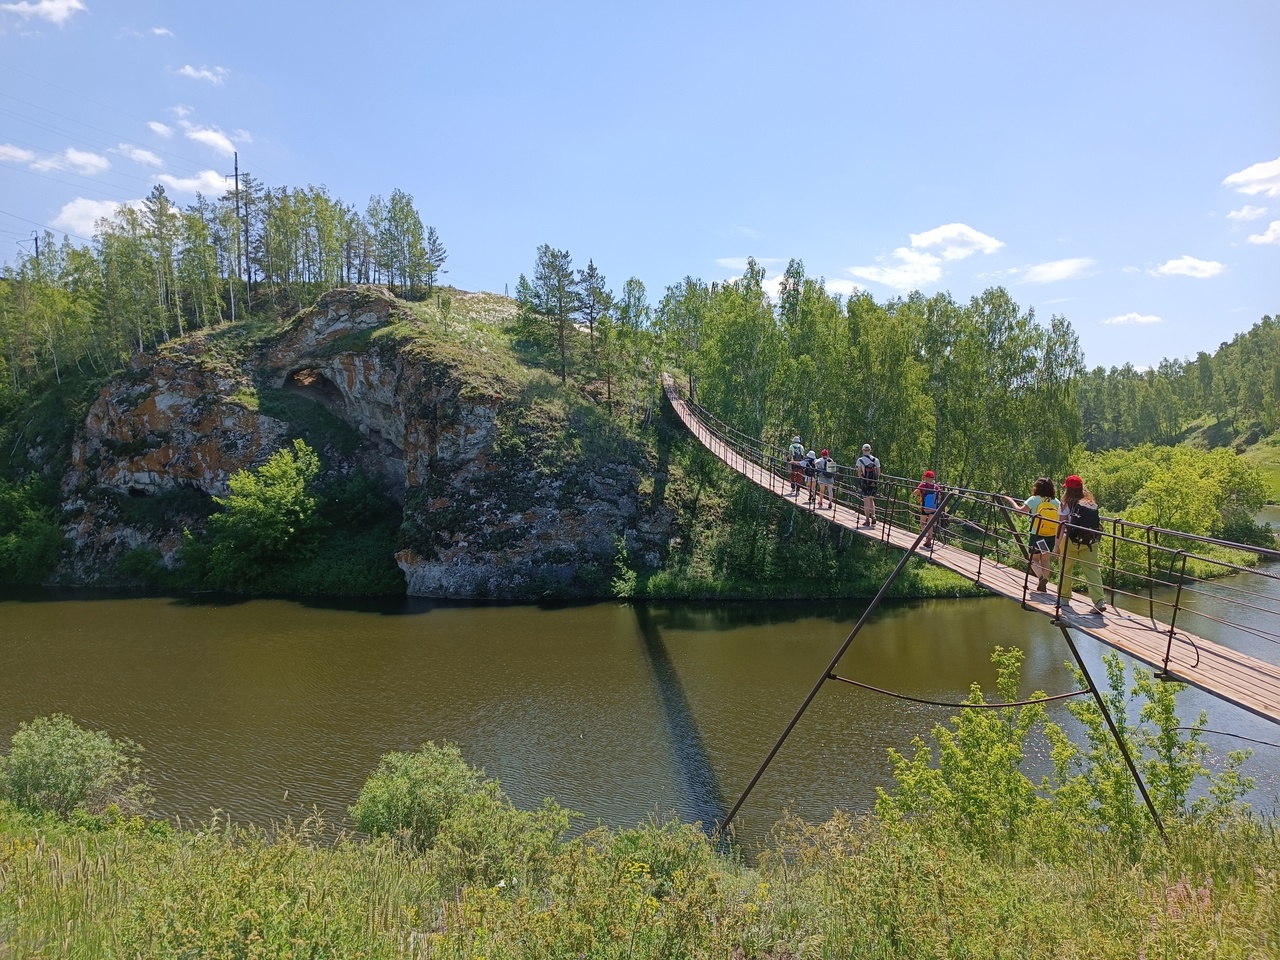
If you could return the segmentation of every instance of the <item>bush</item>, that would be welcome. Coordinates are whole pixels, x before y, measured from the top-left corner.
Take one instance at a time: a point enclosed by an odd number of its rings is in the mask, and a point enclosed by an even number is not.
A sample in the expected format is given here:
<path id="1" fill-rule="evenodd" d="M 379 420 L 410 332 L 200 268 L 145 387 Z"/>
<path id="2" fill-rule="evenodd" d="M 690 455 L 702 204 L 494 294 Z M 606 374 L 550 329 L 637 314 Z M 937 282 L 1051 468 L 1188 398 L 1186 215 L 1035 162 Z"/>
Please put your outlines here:
<path id="1" fill-rule="evenodd" d="M 70 717 L 59 714 L 22 724 L 12 738 L 9 754 L 0 758 L 0 793 L 17 807 L 32 813 L 51 813 L 66 819 L 79 812 L 99 816 L 113 807 L 125 815 L 144 813 L 152 801 L 138 758 L 141 748 L 130 740 L 115 741 L 103 731 L 88 731 L 78 726 Z"/>
<path id="2" fill-rule="evenodd" d="M 214 586 L 237 589 L 254 586 L 285 562 L 309 556 L 323 527 L 311 489 L 320 469 L 318 455 L 301 440 L 295 440 L 291 449 L 278 450 L 260 469 L 238 472 L 229 479 L 230 495 L 214 500 L 224 510 L 211 518 L 212 537 L 209 558 L 209 578 Z"/>
<path id="3" fill-rule="evenodd" d="M 56 564 L 64 539 L 58 526 L 55 509 L 50 505 L 52 498 L 35 482 L 17 485 L 0 480 L 0 582 L 31 584 L 40 582 L 46 578 Z"/>
<path id="4" fill-rule="evenodd" d="M 465 763 L 456 745 L 427 743 L 416 753 L 392 753 L 384 755 L 373 775 L 367 780 L 350 812 L 359 827 L 376 835 L 392 835 L 409 848 L 423 855 L 444 885 L 523 883 L 527 885 L 544 881 L 575 815 L 548 799 L 538 811 L 520 811 L 506 798 L 498 783 Z"/>

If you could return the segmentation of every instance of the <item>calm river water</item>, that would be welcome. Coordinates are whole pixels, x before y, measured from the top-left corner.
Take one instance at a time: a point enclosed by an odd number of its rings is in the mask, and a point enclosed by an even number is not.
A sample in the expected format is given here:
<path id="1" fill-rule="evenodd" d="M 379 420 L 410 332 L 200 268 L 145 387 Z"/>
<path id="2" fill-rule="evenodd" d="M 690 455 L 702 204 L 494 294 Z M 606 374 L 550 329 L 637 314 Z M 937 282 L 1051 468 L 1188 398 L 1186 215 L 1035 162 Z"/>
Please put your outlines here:
<path id="1" fill-rule="evenodd" d="M 381 754 L 435 740 L 452 740 L 523 806 L 549 796 L 608 825 L 629 826 L 654 814 L 715 821 L 731 806 L 864 608 L 831 603 L 640 607 L 614 603 L 567 607 L 438 605 L 415 600 L 349 610 L 274 599 L 233 602 L 38 594 L 0 600 L 0 741 L 5 744 L 21 720 L 56 712 L 144 744 L 162 815 L 203 820 L 215 807 L 242 821 L 264 822 L 307 814 L 314 805 L 339 824 Z M 1007 600 L 992 598 L 889 605 L 881 610 L 847 653 L 839 672 L 869 684 L 921 697 L 958 701 L 973 681 L 993 689 L 992 646 L 1017 645 L 1027 653 L 1026 690 L 1069 691 L 1068 649 L 1054 626 Z M 839 684 L 826 685 L 739 815 L 740 832 L 760 838 L 787 807 L 809 818 L 826 818 L 836 808 L 867 810 L 889 779 L 888 747 L 903 751 L 953 711 L 913 704 Z M 1191 690 L 1184 696 L 1184 717 L 1208 706 L 1212 727 L 1275 742 L 1280 729 Z M 1260 745 L 1248 771 L 1260 779 L 1254 806 L 1273 810 L 1280 776 L 1280 749 Z M 1099 650 L 1085 639 L 1082 648 L 1092 671 L 1098 668 Z M 1208 736 L 1216 751 L 1241 746 L 1232 738 Z"/>

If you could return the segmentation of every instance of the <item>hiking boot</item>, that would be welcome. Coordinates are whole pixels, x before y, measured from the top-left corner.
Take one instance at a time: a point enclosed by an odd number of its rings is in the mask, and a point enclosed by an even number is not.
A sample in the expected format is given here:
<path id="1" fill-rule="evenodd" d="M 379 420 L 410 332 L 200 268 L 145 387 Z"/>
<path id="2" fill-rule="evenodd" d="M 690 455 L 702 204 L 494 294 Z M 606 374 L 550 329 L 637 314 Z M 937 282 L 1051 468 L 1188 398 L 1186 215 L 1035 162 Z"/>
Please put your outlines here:
<path id="1" fill-rule="evenodd" d="M 1042 593 L 1047 591 L 1047 579 L 1043 577 L 1038 579 L 1037 587 L 1037 591 Z"/>
<path id="2" fill-rule="evenodd" d="M 1098 603 L 1094 604 L 1093 608 L 1094 612 L 1099 613 L 1103 613 L 1107 609 L 1107 605 L 1105 601 L 1099 601 Z"/>

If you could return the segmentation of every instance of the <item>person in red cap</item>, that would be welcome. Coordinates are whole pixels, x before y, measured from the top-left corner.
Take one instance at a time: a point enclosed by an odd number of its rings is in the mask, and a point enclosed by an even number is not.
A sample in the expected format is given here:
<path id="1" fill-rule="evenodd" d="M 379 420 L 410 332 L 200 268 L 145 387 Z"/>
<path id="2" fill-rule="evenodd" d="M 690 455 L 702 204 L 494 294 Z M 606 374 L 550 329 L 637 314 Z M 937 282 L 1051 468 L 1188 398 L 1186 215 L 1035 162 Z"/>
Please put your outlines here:
<path id="1" fill-rule="evenodd" d="M 920 524 L 922 528 L 936 512 L 941 492 L 933 470 L 929 469 L 924 471 L 921 482 L 914 491 L 913 496 L 918 502 L 920 506 Z M 931 527 L 922 546 L 927 549 L 933 549 L 934 529 Z"/>
<path id="2" fill-rule="evenodd" d="M 1063 480 L 1059 514 L 1058 550 L 1062 559 L 1060 571 L 1056 606 L 1061 607 L 1065 595 L 1069 607 L 1074 585 L 1082 581 L 1075 576 L 1078 562 L 1083 568 L 1083 582 L 1094 613 L 1102 613 L 1106 608 L 1097 549 L 1102 533 L 1098 504 L 1079 476 L 1072 475 Z"/>

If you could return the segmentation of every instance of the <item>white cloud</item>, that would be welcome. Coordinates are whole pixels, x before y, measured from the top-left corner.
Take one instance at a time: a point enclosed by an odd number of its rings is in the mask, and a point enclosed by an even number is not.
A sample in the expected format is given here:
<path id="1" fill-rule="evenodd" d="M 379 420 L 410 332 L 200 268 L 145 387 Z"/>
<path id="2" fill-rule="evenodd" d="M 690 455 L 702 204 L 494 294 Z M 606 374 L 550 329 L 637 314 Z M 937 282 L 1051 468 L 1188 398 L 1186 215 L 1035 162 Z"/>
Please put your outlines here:
<path id="1" fill-rule="evenodd" d="M 225 156 L 232 156 L 235 152 L 235 147 L 231 138 L 216 127 L 198 126 L 182 120 L 181 124 L 187 138 L 210 147 Z"/>
<path id="2" fill-rule="evenodd" d="M 1150 271 L 1153 276 L 1185 276 L 1198 279 L 1205 279 L 1220 275 L 1226 268 L 1221 262 L 1201 260 L 1190 256 L 1184 256 L 1177 259 L 1167 261 Z"/>
<path id="3" fill-rule="evenodd" d="M 896 265 L 851 267 L 847 271 L 850 275 L 906 292 L 936 283 L 941 277 L 940 259 L 932 254 L 920 252 L 906 247 L 899 247 L 893 251 L 893 257 L 901 262 Z M 885 258 L 878 258 L 882 264 Z"/>
<path id="4" fill-rule="evenodd" d="M 120 143 L 114 152 L 142 165 L 157 167 L 164 167 L 164 161 L 151 151 L 125 143 Z"/>
<path id="5" fill-rule="evenodd" d="M 1132 265 L 1128 265 L 1122 268 L 1123 273 L 1132 274 L 1136 274 L 1142 272 L 1141 268 Z"/>
<path id="6" fill-rule="evenodd" d="M 4 161 L 24 164 L 32 170 L 39 172 L 66 171 L 79 174 L 88 175 L 104 172 L 111 168 L 108 158 L 98 154 L 69 147 L 61 153 L 40 155 L 32 151 L 9 144 L 0 144 L 0 161 Z"/>
<path id="7" fill-rule="evenodd" d="M 934 284 L 942 277 L 941 262 L 963 259 L 976 252 L 991 253 L 1003 247 L 1003 243 L 962 223 L 949 223 L 918 234 L 910 234 L 911 247 L 897 247 L 891 257 L 898 262 L 886 264 L 885 257 L 877 257 L 877 265 L 849 267 L 846 272 L 852 276 L 878 283 L 905 292 Z M 941 257 L 925 251 L 929 248 L 941 246 Z"/>
<path id="8" fill-rule="evenodd" d="M 214 170 L 204 170 L 190 177 L 181 178 L 168 174 L 160 174 L 156 179 L 167 187 L 176 192 L 189 194 L 202 193 L 207 195 L 220 196 L 227 190 L 226 176 Z"/>
<path id="9" fill-rule="evenodd" d="M 783 279 L 783 274 L 779 273 L 771 277 L 767 277 L 762 281 L 761 286 L 762 290 L 775 302 L 779 300 L 781 284 Z"/>
<path id="10" fill-rule="evenodd" d="M 63 24 L 77 12 L 87 9 L 82 0 L 37 0 L 33 2 L 22 0 L 22 2 L 0 4 L 0 11 L 13 13 L 28 19 L 34 17 L 47 20 L 57 25 Z"/>
<path id="11" fill-rule="evenodd" d="M 173 129 L 164 123 L 157 121 L 148 121 L 147 126 L 155 133 L 162 137 L 166 138 L 171 137 L 173 133 Z"/>
<path id="12" fill-rule="evenodd" d="M 153 27 L 150 31 L 153 35 L 163 37 L 173 37 L 174 35 L 172 31 L 165 27 Z"/>
<path id="13" fill-rule="evenodd" d="M 950 223 L 919 234 L 910 234 L 911 247 L 915 249 L 924 249 L 942 245 L 942 260 L 954 260 L 966 258 L 976 252 L 990 254 L 1004 247 L 1003 243 L 962 223 Z"/>
<path id="14" fill-rule="evenodd" d="M 740 274 L 746 271 L 749 257 L 726 257 L 715 259 L 717 265 Z M 776 264 L 780 264 L 784 262 L 781 258 L 760 258 L 755 258 L 757 265 L 765 267 Z"/>
<path id="15" fill-rule="evenodd" d="M 1271 197 L 1280 197 L 1280 157 L 1272 161 L 1256 163 L 1241 171 L 1232 174 L 1225 178 L 1221 185 L 1232 187 L 1241 193 L 1248 195 L 1262 194 Z"/>
<path id="16" fill-rule="evenodd" d="M 828 293 L 842 295 L 848 297 L 853 296 L 865 289 L 860 285 L 851 280 L 839 279 L 825 281 L 825 287 Z"/>
<path id="17" fill-rule="evenodd" d="M 1266 232 L 1256 235 L 1249 236 L 1248 242 L 1254 244 L 1280 244 L 1280 220 L 1276 220 L 1271 222 Z"/>
<path id="18" fill-rule="evenodd" d="M 0 161 L 28 164 L 32 163 L 36 159 L 36 154 L 32 151 L 10 144 L 4 143 L 0 143 Z"/>
<path id="19" fill-rule="evenodd" d="M 1070 258 L 1054 261 L 1031 266 L 1026 269 L 1023 282 L 1045 284 L 1079 277 L 1095 264 L 1095 260 L 1091 258 Z"/>
<path id="20" fill-rule="evenodd" d="M 1257 207 L 1250 205 L 1245 205 L 1241 210 L 1228 212 L 1227 219 L 1235 221 L 1249 221 L 1260 218 L 1266 214 L 1268 208 L 1262 207 Z"/>
<path id="21" fill-rule="evenodd" d="M 1123 315 L 1116 316 L 1103 320 L 1102 323 L 1108 325 L 1153 324 L 1162 322 L 1162 317 L 1151 315 L 1142 315 L 1135 312 L 1131 312 Z"/>
<path id="22" fill-rule="evenodd" d="M 229 71 L 225 68 L 218 66 L 212 68 L 204 67 L 197 69 L 190 65 L 185 65 L 177 72 L 182 76 L 207 82 L 216 85 L 222 85 L 227 76 L 229 76 Z"/>
<path id="23" fill-rule="evenodd" d="M 58 214 L 52 221 L 51 225 L 86 238 L 92 237 L 98 220 L 111 217 L 122 204 L 116 201 L 77 198 L 64 205 Z M 141 201 L 132 201 L 136 206 Z"/>

